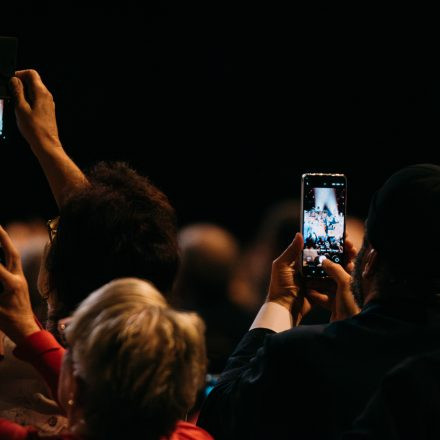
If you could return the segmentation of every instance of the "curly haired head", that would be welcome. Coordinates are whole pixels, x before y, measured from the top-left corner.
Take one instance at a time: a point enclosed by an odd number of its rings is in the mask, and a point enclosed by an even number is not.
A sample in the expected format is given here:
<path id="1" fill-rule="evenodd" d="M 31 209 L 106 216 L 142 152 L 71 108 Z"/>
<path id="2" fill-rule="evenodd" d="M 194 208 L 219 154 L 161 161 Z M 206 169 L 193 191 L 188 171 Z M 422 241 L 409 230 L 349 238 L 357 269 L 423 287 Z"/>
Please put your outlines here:
<path id="1" fill-rule="evenodd" d="M 48 252 L 45 265 L 47 272 L 47 290 L 54 298 L 54 306 L 50 316 L 53 321 L 68 316 L 88 294 L 104 284 L 116 278 L 127 277 L 136 277 L 149 280 L 161 291 L 165 293 L 169 292 L 174 280 L 178 264 L 178 253 L 175 214 L 166 196 L 145 177 L 139 175 L 125 163 L 98 163 L 87 175 L 90 185 L 73 193 L 61 208 L 56 236 Z"/>

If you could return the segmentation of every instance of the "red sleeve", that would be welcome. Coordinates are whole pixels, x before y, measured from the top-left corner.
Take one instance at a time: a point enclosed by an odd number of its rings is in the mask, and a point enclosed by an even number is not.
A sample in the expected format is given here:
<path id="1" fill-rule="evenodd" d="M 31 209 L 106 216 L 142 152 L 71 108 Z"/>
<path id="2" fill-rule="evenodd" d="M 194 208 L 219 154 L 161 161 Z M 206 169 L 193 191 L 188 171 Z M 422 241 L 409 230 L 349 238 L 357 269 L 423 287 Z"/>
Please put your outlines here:
<path id="1" fill-rule="evenodd" d="M 60 373 L 62 360 L 65 350 L 56 340 L 52 334 L 44 330 L 41 330 L 30 335 L 19 345 L 14 349 L 14 355 L 21 360 L 31 363 L 43 377 L 49 386 L 54 398 L 57 399 L 57 393 L 58 381 Z"/>
<path id="2" fill-rule="evenodd" d="M 193 424 L 183 421 L 179 421 L 176 425 L 176 427 L 170 439 L 171 440 L 213 440 L 213 438 L 208 432 L 201 428 Z"/>
<path id="3" fill-rule="evenodd" d="M 79 438 L 74 436 L 70 434 L 61 434 L 52 436 L 48 436 L 43 434 L 40 436 L 36 429 L 32 427 L 24 427 L 20 425 L 4 419 L 0 419 L 0 440 L 44 440 L 79 440 Z"/>
<path id="4" fill-rule="evenodd" d="M 37 433 L 34 428 L 24 427 L 20 425 L 4 419 L 0 419 L 0 439 L 9 440 L 23 440 L 35 438 L 39 438 L 33 436 Z"/>

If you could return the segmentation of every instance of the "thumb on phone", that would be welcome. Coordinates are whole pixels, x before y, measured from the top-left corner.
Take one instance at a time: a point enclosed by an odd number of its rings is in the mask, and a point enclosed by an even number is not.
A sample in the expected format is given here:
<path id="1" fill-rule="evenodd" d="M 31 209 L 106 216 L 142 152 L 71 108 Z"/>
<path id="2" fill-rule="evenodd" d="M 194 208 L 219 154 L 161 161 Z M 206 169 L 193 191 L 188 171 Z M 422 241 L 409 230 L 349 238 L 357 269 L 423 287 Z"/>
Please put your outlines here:
<path id="1" fill-rule="evenodd" d="M 322 266 L 326 273 L 332 278 L 333 278 L 337 285 L 336 294 L 332 306 L 332 312 L 331 321 L 346 319 L 360 312 L 359 308 L 355 301 L 354 297 L 351 290 L 351 277 L 342 266 L 333 262 L 328 259 L 323 261 Z"/>
<path id="2" fill-rule="evenodd" d="M 322 263 L 322 267 L 327 274 L 335 280 L 338 285 L 343 284 L 350 284 L 351 280 L 351 277 L 340 264 L 335 263 L 329 259 L 325 259 Z"/>

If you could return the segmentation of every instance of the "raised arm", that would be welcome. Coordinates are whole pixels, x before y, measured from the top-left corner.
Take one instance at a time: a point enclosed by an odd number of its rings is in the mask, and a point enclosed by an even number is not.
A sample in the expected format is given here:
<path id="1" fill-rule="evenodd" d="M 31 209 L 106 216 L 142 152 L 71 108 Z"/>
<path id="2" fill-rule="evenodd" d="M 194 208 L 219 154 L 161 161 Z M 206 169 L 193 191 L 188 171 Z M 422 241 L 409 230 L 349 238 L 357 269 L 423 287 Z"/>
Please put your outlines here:
<path id="1" fill-rule="evenodd" d="M 43 83 L 38 73 L 34 70 L 23 70 L 15 72 L 15 76 L 11 80 L 11 87 L 15 100 L 15 110 L 18 128 L 37 158 L 46 176 L 58 207 L 62 206 L 66 198 L 73 189 L 89 184 L 83 173 L 65 152 L 59 138 L 55 112 L 55 105 L 52 95 Z"/>

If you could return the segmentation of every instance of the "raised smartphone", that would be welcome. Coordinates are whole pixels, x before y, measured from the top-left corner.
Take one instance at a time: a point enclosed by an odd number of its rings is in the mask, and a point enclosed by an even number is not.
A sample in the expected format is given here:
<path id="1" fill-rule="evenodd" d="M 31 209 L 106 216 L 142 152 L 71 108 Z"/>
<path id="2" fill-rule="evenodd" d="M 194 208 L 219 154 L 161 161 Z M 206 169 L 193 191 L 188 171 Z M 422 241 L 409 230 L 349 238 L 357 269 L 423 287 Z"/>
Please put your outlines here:
<path id="1" fill-rule="evenodd" d="M 326 274 L 321 263 L 327 258 L 338 264 L 343 264 L 345 259 L 344 252 L 347 188 L 347 182 L 345 174 L 319 173 L 307 173 L 302 175 L 301 194 L 301 232 L 304 238 L 304 248 L 302 258 L 302 274 L 308 278 L 325 278 Z"/>

